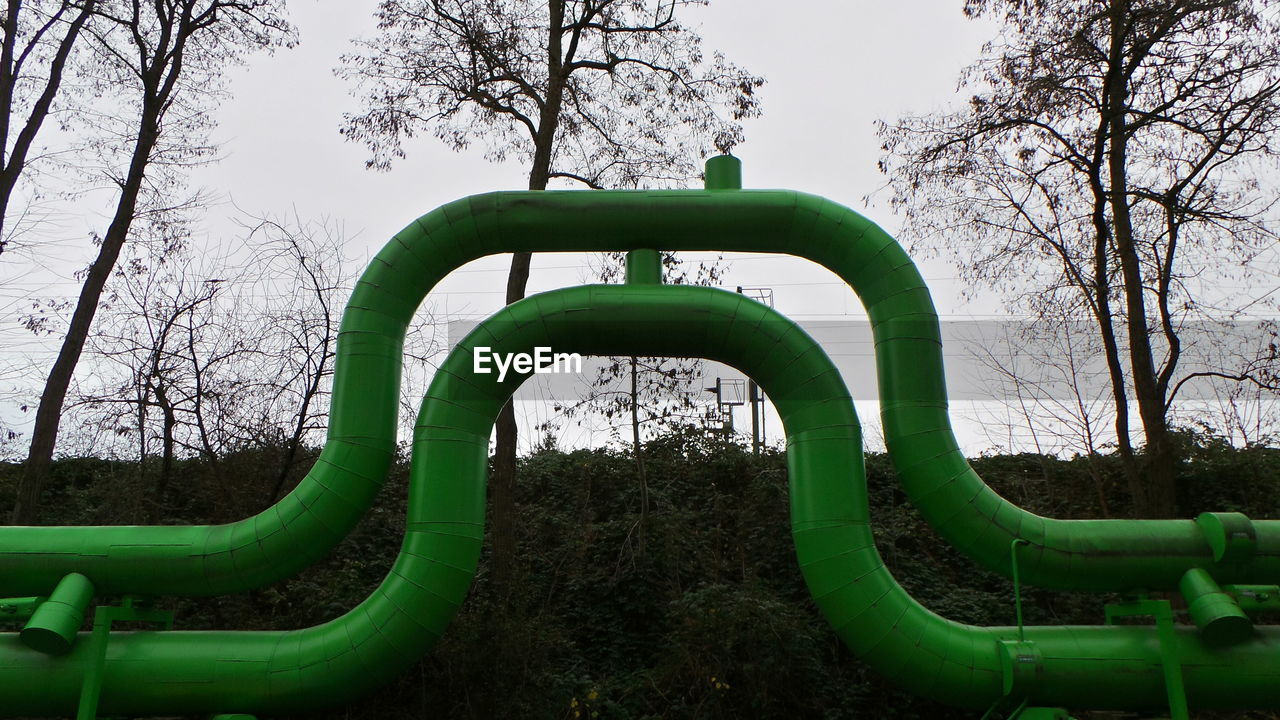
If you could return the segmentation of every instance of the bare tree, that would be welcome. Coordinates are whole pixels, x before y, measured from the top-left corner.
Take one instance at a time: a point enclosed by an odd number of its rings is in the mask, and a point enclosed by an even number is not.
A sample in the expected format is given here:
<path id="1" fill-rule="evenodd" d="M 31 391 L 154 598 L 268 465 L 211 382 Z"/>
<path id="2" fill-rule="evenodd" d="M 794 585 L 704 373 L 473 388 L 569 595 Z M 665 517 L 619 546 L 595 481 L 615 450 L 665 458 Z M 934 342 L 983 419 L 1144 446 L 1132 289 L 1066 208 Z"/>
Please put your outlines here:
<path id="1" fill-rule="evenodd" d="M 79 47 L 82 32 L 96 5 L 95 0 L 49 2 L 42 0 L 8 0 L 4 14 L 0 19 L 0 121 L 0 255 L 8 248 L 13 230 L 6 223 L 15 189 L 28 166 L 34 144 L 45 122 L 53 112 L 73 53 Z"/>
<path id="2" fill-rule="evenodd" d="M 140 520 L 156 522 L 155 512 L 172 479 L 174 465 L 182 449 L 181 416 L 188 411 L 189 395 L 184 351 L 212 324 L 220 280 L 198 280 L 186 258 L 158 257 L 151 264 L 136 256 L 114 273 L 98 329 L 87 345 L 102 381 L 71 391 L 67 414 L 109 431 L 116 438 L 134 444 L 141 480 L 145 483 L 154 440 L 160 443 L 160 461 L 148 510 Z M 94 449 L 100 454 L 110 453 L 110 444 L 97 440 Z"/>
<path id="3" fill-rule="evenodd" d="M 1206 323 L 1198 343 L 1184 351 L 1191 361 L 1176 390 L 1198 401 L 1186 403 L 1195 410 L 1181 412 L 1180 416 L 1189 426 L 1237 446 L 1264 445 L 1280 437 L 1280 329 L 1274 318 L 1253 322 L 1229 322 Z M 1253 342 L 1258 337 L 1265 338 L 1263 343 Z M 1222 371 L 1231 368 L 1231 375 Z"/>
<path id="4" fill-rule="evenodd" d="M 906 234 L 919 246 L 945 247 L 960 263 L 963 279 L 1012 292 L 1014 306 L 1035 316 L 1059 307 L 1091 319 L 1104 351 L 1114 406 L 1115 433 L 1138 514 L 1168 517 L 1176 513 L 1175 460 L 1169 425 L 1182 375 L 1182 329 L 1189 321 L 1245 307 L 1262 293 L 1220 291 L 1225 278 L 1246 269 L 1277 237 L 1267 222 L 1272 203 L 1254 175 L 1257 162 L 1273 168 L 1280 120 L 1280 31 L 1268 0 L 1079 0 L 1051 4 L 992 0 L 967 0 L 966 14 L 1002 18 L 1005 29 L 961 80 L 973 97 L 965 110 L 905 118 L 881 128 L 894 204 L 907 212 Z M 1145 447 L 1140 457 L 1131 443 L 1130 393 L 1141 421 Z"/>
<path id="5" fill-rule="evenodd" d="M 1083 455 L 1087 462 L 1101 516 L 1111 517 L 1107 493 L 1109 483 L 1103 472 L 1101 460 L 1108 444 L 1104 431 L 1114 409 L 1109 402 L 1105 364 L 1096 361 L 1102 356 L 1100 343 L 1088 322 L 1072 315 L 1046 315 L 1031 322 L 997 324 L 997 335 L 970 338 L 979 362 L 995 374 L 995 385 L 1010 410 L 1007 415 L 1018 418 L 1012 422 L 989 417 L 979 421 L 986 432 L 1005 425 L 1010 437 L 1008 452 L 1019 442 L 1013 438 L 1029 436 L 1039 456 L 1069 453 Z"/>
<path id="6" fill-rule="evenodd" d="M 351 285 L 340 231 L 330 223 L 252 218 L 242 252 L 217 256 L 186 249 L 158 256 L 135 252 L 114 274 L 98 326 L 89 347 L 96 372 L 74 395 L 67 412 L 87 426 L 105 427 L 122 443 L 118 453 L 132 447 L 145 473 L 159 445 L 159 467 L 153 487 L 158 497 L 168 488 L 176 458 L 198 456 L 207 460 L 217 481 L 226 454 L 253 449 L 276 461 L 262 466 L 269 479 L 264 492 L 272 501 L 295 475 L 305 446 L 320 439 L 327 420 L 328 379 L 332 374 L 339 305 Z M 99 454 L 113 452 L 107 443 L 94 447 Z"/>
<path id="7" fill-rule="evenodd" d="M 759 114 L 756 91 L 764 81 L 716 55 L 705 56 L 698 35 L 681 24 L 677 14 L 686 7 L 707 4 L 703 0 L 383 0 L 378 11 L 379 35 L 359 42 L 363 52 L 345 57 L 342 74 L 356 82 L 365 110 L 347 118 L 343 133 L 371 149 L 370 167 L 385 168 L 405 153 L 404 140 L 429 131 L 457 150 L 479 140 L 491 161 L 517 156 L 529 166 L 528 189 L 543 190 L 556 178 L 596 188 L 627 188 L 680 181 L 697 175 L 697 160 L 714 148 L 725 152 L 742 139 L 739 120 Z M 493 481 L 495 579 L 504 582 L 514 547 L 513 523 L 517 430 L 513 407 L 508 403 L 498 416 Z M 529 253 L 514 254 L 505 294 L 508 304 L 524 297 L 530 266 Z"/>
<path id="8" fill-rule="evenodd" d="M 119 129 L 120 162 L 111 179 L 118 189 L 116 208 L 105 232 L 98 239 L 99 253 L 88 269 L 61 348 L 46 381 L 37 412 L 28 455 L 15 502 L 14 522 L 29 523 L 35 515 L 57 439 L 59 423 L 66 394 L 84 347 L 105 286 L 136 221 L 146 213 L 161 228 L 165 223 L 165 209 L 171 209 L 175 178 L 156 169 L 180 167 L 208 159 L 211 148 L 199 141 L 208 127 L 212 102 L 218 95 L 221 72 L 253 48 L 271 48 L 291 41 L 291 29 L 279 14 L 283 0 L 158 0 L 152 3 L 118 1 L 97 3 L 85 31 L 91 35 L 96 58 L 85 66 L 91 80 L 125 98 L 132 113 L 127 127 Z"/>
<path id="9" fill-rule="evenodd" d="M 305 441 L 326 428 L 329 382 L 332 375 L 343 294 L 352 282 L 345 269 L 342 233 L 327 222 L 307 223 L 295 217 L 293 224 L 263 218 L 251 233 L 263 235 L 266 241 L 258 245 L 255 256 L 256 278 L 278 288 L 283 284 L 283 292 L 274 292 L 265 310 L 269 336 L 276 339 L 257 348 L 260 369 L 279 364 L 274 374 L 268 374 L 273 390 L 268 394 L 276 408 L 271 417 L 286 412 L 289 420 L 281 441 L 283 454 L 267 501 L 274 502 L 288 483 Z"/>

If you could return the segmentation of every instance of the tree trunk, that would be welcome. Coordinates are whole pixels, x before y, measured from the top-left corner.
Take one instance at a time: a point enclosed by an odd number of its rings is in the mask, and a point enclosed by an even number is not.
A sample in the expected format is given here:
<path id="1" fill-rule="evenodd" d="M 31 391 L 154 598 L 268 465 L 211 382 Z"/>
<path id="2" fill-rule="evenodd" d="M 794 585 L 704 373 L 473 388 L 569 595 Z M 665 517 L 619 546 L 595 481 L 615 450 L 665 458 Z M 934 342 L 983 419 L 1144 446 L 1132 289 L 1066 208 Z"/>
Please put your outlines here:
<path id="1" fill-rule="evenodd" d="M 160 105 L 154 102 L 144 103 L 139 134 L 114 216 L 102 241 L 98 255 L 89 269 L 80 293 L 68 330 L 46 383 L 37 411 L 28 457 L 19 483 L 13 515 L 14 524 L 29 524 L 35 519 L 42 490 L 47 479 L 57 438 L 60 418 L 68 389 L 91 328 L 105 284 L 114 268 L 136 215 L 136 207 L 144 176 L 159 134 Z"/>
<path id="2" fill-rule="evenodd" d="M 158 515 L 165 504 L 164 500 L 171 479 L 175 458 L 175 430 L 177 426 L 176 412 L 164 388 L 163 379 L 157 378 L 158 382 L 155 388 L 156 401 L 162 412 L 162 455 L 160 472 L 155 489 L 155 496 L 149 508 L 148 515 L 149 521 L 155 523 L 163 519 Z"/>
<path id="3" fill-rule="evenodd" d="M 1127 101 L 1128 79 L 1125 74 L 1124 27 L 1130 20 L 1129 0 L 1113 0 L 1109 55 L 1111 80 L 1106 100 L 1109 123 L 1108 165 L 1111 194 L 1110 198 L 1117 251 L 1121 267 L 1128 325 L 1130 368 L 1146 441 L 1144 471 L 1139 477 L 1131 479 L 1135 515 L 1146 518 L 1171 517 L 1176 513 L 1176 492 L 1173 457 L 1163 396 L 1159 391 L 1147 320 L 1141 262 L 1135 247 L 1127 186 Z"/>
<path id="4" fill-rule="evenodd" d="M 643 554 L 645 547 L 645 533 L 649 509 L 649 491 L 647 483 L 647 473 L 640 432 L 638 385 L 638 358 L 633 355 L 630 359 L 630 408 L 632 423 L 633 454 L 640 486 L 640 513 L 637 525 L 637 554 Z"/>
<path id="5" fill-rule="evenodd" d="M 20 79 L 14 67 L 21 0 L 9 0 L 3 24 L 4 38 L 0 51 L 0 254 L 6 249 L 5 221 L 11 196 L 25 167 L 27 157 L 38 133 L 51 110 L 53 101 L 59 91 L 66 63 L 85 23 L 93 11 L 96 0 L 86 1 L 69 25 L 45 72 L 44 85 L 10 150 L 9 139 L 15 90 Z M 71 6 L 65 4 L 58 12 L 58 16 Z"/>
<path id="6" fill-rule="evenodd" d="M 1111 289 L 1109 254 L 1112 232 L 1106 216 L 1108 197 L 1101 175 L 1104 159 L 1103 155 L 1110 123 L 1104 118 L 1097 130 L 1093 163 L 1090 170 L 1090 184 L 1093 195 L 1093 207 L 1092 220 L 1095 232 L 1093 274 L 1094 312 L 1104 347 L 1104 352 L 1116 415 L 1114 425 L 1123 473 L 1130 488 L 1141 482 L 1130 435 L 1129 410 L 1127 388 L 1111 304 Z"/>
<path id="7" fill-rule="evenodd" d="M 514 500 L 517 460 L 518 431 L 512 402 L 508 400 L 499 413 L 495 427 L 495 452 L 490 486 L 492 506 L 492 577 L 495 586 L 503 593 L 509 590 L 514 567 L 515 543 L 515 504 Z M 528 190 L 545 190 L 549 179 L 553 144 L 557 131 L 564 86 L 561 37 L 564 9 L 563 0 L 548 0 L 549 17 L 547 54 L 548 80 L 547 96 L 540 111 L 538 128 L 534 138 L 534 151 L 528 186 Z M 526 252 L 513 253 L 504 302 L 511 304 L 524 298 L 530 270 L 531 254 Z"/>

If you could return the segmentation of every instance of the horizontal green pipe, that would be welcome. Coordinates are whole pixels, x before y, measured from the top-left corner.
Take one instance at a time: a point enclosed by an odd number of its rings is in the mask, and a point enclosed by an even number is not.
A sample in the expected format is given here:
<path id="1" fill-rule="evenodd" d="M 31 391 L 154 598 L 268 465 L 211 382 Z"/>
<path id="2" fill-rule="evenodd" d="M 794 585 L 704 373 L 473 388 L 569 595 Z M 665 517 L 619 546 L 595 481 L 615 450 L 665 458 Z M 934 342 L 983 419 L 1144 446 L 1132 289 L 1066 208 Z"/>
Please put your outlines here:
<path id="1" fill-rule="evenodd" d="M 943 619 L 918 605 L 891 576 L 875 547 L 868 510 L 860 431 L 850 396 L 830 358 L 802 330 L 771 309 L 735 293 L 689 286 L 596 286 L 554 291 L 511 305 L 477 327 L 448 357 L 431 384 L 415 427 L 405 541 L 389 575 L 367 600 L 340 618 L 315 628 L 284 632 L 182 632 L 112 633 L 107 644 L 100 712 L 133 715 L 217 712 L 268 713 L 301 711 L 353 699 L 413 665 L 444 631 L 472 584 L 484 530 L 488 440 L 497 411 L 528 376 L 512 373 L 504 380 L 473 372 L 473 348 L 486 345 L 496 352 L 528 352 L 540 346 L 592 355 L 648 354 L 703 357 L 733 365 L 759 382 L 779 410 L 787 436 L 792 531 L 798 560 L 815 602 L 843 640 L 879 672 L 917 693 L 959 706 L 984 709 L 1003 694 L 1002 644 L 1017 640 L 1016 628 L 977 628 Z M 1041 665 L 1012 689 L 1031 705 L 1122 709 L 1158 707 L 1164 700 L 1162 654 L 1154 627 L 1131 626 L 1027 628 L 1023 651 Z M 1255 639 L 1224 651 L 1207 649 L 1193 628 L 1177 634 L 1176 643 L 1192 705 L 1199 708 L 1268 706 L 1280 703 L 1280 633 L 1268 627 Z M 76 643 L 71 653 L 56 661 L 22 646 L 11 636 L 0 636 L 0 709 L 9 714 L 66 714 L 72 709 L 86 668 L 93 662 L 87 641 Z"/>
<path id="2" fill-rule="evenodd" d="M 0 599 L 0 623 L 26 621 L 40 604 L 47 600 L 47 597 L 34 596 L 21 598 L 6 598 Z"/>
<path id="3" fill-rule="evenodd" d="M 1270 613 L 1268 614 L 1280 613 L 1280 586 L 1270 585 L 1228 585 L 1223 587 L 1224 592 L 1228 593 L 1245 612 L 1251 614 Z"/>
<path id="4" fill-rule="evenodd" d="M 325 554 L 366 509 L 385 476 L 392 456 L 403 338 L 412 313 L 435 284 L 454 268 L 479 257 L 511 251 L 692 250 L 787 253 L 817 262 L 843 277 L 867 308 L 875 339 L 882 421 L 887 444 L 906 492 L 944 539 L 989 568 L 1009 573 L 1009 542 L 1020 537 L 1029 543 L 1019 554 L 1024 582 L 1040 586 L 1086 590 L 1175 589 L 1188 568 L 1207 567 L 1222 583 L 1280 583 L 1280 523 L 1256 521 L 1256 541 L 1247 556 L 1216 559 L 1202 531 L 1192 521 L 1056 520 L 1029 513 L 1001 498 L 976 475 L 959 451 L 949 423 L 938 321 L 927 288 L 906 253 L 889 235 L 854 211 L 822 198 L 790 191 L 687 190 L 683 191 L 502 192 L 468 197 L 428 213 L 393 238 L 365 271 L 344 314 L 338 346 L 328 442 L 316 467 L 291 495 L 258 515 L 230 525 L 178 527 L 0 527 L 0 577 L 11 594 L 44 594 L 68 572 L 83 572 L 105 593 L 214 594 L 243 590 L 287 577 Z"/>

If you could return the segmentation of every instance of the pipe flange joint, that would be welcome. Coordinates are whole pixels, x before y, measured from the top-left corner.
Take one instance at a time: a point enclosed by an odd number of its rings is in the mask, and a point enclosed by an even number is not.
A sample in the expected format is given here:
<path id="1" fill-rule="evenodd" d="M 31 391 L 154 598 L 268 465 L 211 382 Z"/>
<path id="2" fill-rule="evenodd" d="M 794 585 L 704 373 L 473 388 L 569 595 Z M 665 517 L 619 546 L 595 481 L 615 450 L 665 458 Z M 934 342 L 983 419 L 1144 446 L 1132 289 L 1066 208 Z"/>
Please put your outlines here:
<path id="1" fill-rule="evenodd" d="M 1200 514 L 1195 521 L 1203 534 L 1211 549 L 1214 562 L 1229 564 L 1244 562 L 1252 558 L 1256 550 L 1257 540 L 1257 533 L 1252 521 L 1242 513 L 1234 512 L 1206 512 Z"/>
<path id="2" fill-rule="evenodd" d="M 1044 670 L 1044 661 L 1042 653 L 1033 641 L 1001 640 L 997 642 L 1001 650 L 1000 657 L 1002 676 L 1002 691 L 1005 696 L 1024 696 L 1037 687 Z"/>

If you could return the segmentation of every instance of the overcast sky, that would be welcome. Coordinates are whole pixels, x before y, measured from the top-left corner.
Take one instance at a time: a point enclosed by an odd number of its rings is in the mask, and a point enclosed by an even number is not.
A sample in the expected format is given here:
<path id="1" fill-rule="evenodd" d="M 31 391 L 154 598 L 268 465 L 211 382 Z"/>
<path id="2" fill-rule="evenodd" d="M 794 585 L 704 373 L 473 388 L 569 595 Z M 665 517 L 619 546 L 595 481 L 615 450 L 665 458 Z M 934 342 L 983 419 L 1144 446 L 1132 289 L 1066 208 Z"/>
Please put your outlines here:
<path id="1" fill-rule="evenodd" d="M 803 12 L 778 12 L 779 4 L 760 0 L 717 0 L 688 18 L 701 28 L 708 49 L 721 49 L 733 61 L 768 79 L 762 95 L 764 117 L 746 124 L 746 142 L 734 151 L 743 159 L 745 186 L 795 189 L 822 195 L 865 212 L 892 231 L 897 223 L 884 206 L 863 208 L 863 198 L 883 183 L 875 167 L 879 152 L 873 124 L 906 111 L 936 109 L 953 98 L 958 71 L 974 58 L 992 28 L 963 19 L 958 1 L 926 0 L 911 3 L 825 0 L 802 2 Z M 480 148 L 455 153 L 428 135 L 409 144 L 408 156 L 387 173 L 364 170 L 365 147 L 344 141 L 337 131 L 342 113 L 358 109 L 347 84 L 332 73 L 353 36 L 373 33 L 372 1 L 295 1 L 292 12 L 302 38 L 298 48 L 258 58 L 233 77 L 234 100 L 222 107 L 219 134 L 226 152 L 225 160 L 197 174 L 201 183 L 229 195 L 240 208 L 277 212 L 295 208 L 302 217 L 332 216 L 371 254 L 413 218 L 457 197 L 494 190 L 524 188 L 526 169 L 515 163 L 496 165 L 484 160 Z M 776 262 L 736 262 L 734 284 L 775 284 L 779 308 L 795 315 L 855 310 L 857 301 L 824 270 L 804 271 L 799 260 L 780 273 Z M 476 272 L 446 282 L 433 299 L 453 311 L 488 315 L 500 302 L 504 260 L 495 257 L 476 266 L 495 270 L 482 281 L 491 297 L 477 292 Z M 571 264 L 562 256 L 534 260 L 533 288 L 542 289 L 578 280 L 576 274 L 538 269 Z M 953 274 L 947 265 L 927 265 L 926 274 L 941 281 Z M 783 282 L 828 282 L 828 286 L 790 286 Z M 934 282 L 935 292 L 945 292 L 942 282 Z"/>
<path id="2" fill-rule="evenodd" d="M 824 196 L 859 210 L 893 233 L 899 224 L 884 202 L 863 204 L 881 186 L 875 121 L 941 108 L 956 101 L 956 78 L 994 32 L 993 25 L 964 19 L 961 0 L 861 0 L 811 0 L 793 5 L 757 0 L 717 0 L 686 15 L 686 23 L 701 29 L 707 50 L 721 50 L 732 61 L 768 78 L 762 93 L 763 117 L 746 124 L 746 142 L 734 151 L 744 161 L 744 186 L 790 188 Z M 347 84 L 332 72 L 355 36 L 373 34 L 374 0 L 293 0 L 290 12 L 301 36 L 298 47 L 253 58 L 230 76 L 231 99 L 220 107 L 215 138 L 221 143 L 224 159 L 194 173 L 194 182 L 219 201 L 204 220 L 205 241 L 216 246 L 240 231 L 226 219 L 240 209 L 257 215 L 295 213 L 304 220 L 326 218 L 344 228 L 352 255 L 361 267 L 398 229 L 437 206 L 469 194 L 524 187 L 526 169 L 515 163 L 496 165 L 485 161 L 479 148 L 455 153 L 428 135 L 407 145 L 408 156 L 387 173 L 365 170 L 366 148 L 346 141 L 337 133 L 343 113 L 358 110 Z M 773 287 L 778 309 L 795 319 L 828 319 L 863 315 L 854 294 L 829 272 L 802 260 L 734 257 L 724 284 Z M 444 281 L 427 301 L 437 317 L 485 317 L 500 306 L 507 260 L 500 257 L 477 261 Z M 947 261 L 918 258 L 943 318 L 999 316 L 1000 306 L 988 299 L 964 305 Z M 590 279 L 581 257 L 554 255 L 534 258 L 531 292 L 578 283 Z M 968 450 L 979 451 L 991 444 L 982 435 L 960 429 Z M 75 290 L 70 269 L 44 291 Z M 87 218 L 83 228 L 67 227 L 67 236 L 83 238 L 99 219 Z M 875 416 L 874 407 L 859 407 L 865 422 Z"/>

